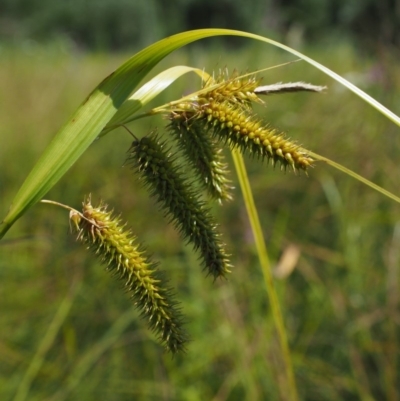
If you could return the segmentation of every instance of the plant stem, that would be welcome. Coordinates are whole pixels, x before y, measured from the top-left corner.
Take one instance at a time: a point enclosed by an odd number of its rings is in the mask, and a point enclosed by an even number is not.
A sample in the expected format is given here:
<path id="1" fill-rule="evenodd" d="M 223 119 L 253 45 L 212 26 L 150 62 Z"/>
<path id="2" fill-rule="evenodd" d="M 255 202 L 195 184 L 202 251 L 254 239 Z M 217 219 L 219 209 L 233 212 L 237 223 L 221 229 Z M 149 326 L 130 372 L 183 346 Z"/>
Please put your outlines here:
<path id="1" fill-rule="evenodd" d="M 272 315 L 275 327 L 277 332 L 286 373 L 290 401 L 298 401 L 298 395 L 287 337 L 282 314 L 271 271 L 270 263 L 262 231 L 254 201 L 245 166 L 242 156 L 237 149 L 233 149 L 232 154 L 239 180 L 246 207 L 255 241 L 258 254 L 271 307 Z"/>

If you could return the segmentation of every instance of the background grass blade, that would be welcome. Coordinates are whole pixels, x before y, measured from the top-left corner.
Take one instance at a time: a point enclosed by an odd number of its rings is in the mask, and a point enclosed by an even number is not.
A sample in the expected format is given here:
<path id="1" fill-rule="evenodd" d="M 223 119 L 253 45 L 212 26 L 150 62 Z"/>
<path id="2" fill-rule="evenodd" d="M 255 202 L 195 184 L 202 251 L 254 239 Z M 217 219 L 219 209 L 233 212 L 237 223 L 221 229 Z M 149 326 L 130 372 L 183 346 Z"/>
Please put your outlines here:
<path id="1" fill-rule="evenodd" d="M 37 351 L 27 369 L 24 376 L 19 384 L 17 392 L 13 401 L 25 401 L 29 395 L 29 390 L 32 383 L 43 364 L 44 359 L 47 353 L 53 344 L 59 332 L 61 327 L 68 315 L 76 295 L 80 288 L 79 284 L 71 293 L 66 296 L 58 308 L 57 312 L 47 330 L 37 350 Z"/>
<path id="2" fill-rule="evenodd" d="M 81 383 L 87 373 L 106 351 L 110 349 L 120 338 L 121 334 L 128 328 L 137 317 L 134 308 L 130 308 L 118 318 L 110 328 L 105 333 L 102 338 L 98 341 L 78 359 L 69 376 L 65 379 L 65 385 L 49 398 L 48 401 L 61 401 L 66 399 Z"/>

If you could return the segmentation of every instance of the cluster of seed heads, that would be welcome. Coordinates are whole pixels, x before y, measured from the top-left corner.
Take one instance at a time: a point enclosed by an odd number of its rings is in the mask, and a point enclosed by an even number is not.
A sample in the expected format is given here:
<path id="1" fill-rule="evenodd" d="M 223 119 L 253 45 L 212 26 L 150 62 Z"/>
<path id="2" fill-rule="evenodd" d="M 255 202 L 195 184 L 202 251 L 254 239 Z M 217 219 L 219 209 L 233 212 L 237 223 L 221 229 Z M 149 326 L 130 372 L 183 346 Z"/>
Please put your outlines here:
<path id="1" fill-rule="evenodd" d="M 282 133 L 270 127 L 251 111 L 251 102 L 262 102 L 255 92 L 259 82 L 253 79 L 245 80 L 233 78 L 225 81 L 207 82 L 204 88 L 211 87 L 210 91 L 201 93 L 196 101 L 192 101 L 179 104 L 178 108 L 171 115 L 176 125 L 185 123 L 189 127 L 200 129 L 223 142 L 233 147 L 238 147 L 243 153 L 247 152 L 254 156 L 268 159 L 273 165 L 280 164 L 283 169 L 289 167 L 295 172 L 299 170 L 307 171 L 313 164 L 313 160 L 299 144 L 289 139 Z"/>
<path id="2" fill-rule="evenodd" d="M 295 171 L 306 170 L 313 165 L 313 160 L 301 146 L 290 140 L 283 134 L 263 123 L 251 110 L 252 102 L 264 103 L 256 93 L 277 93 L 278 89 L 269 87 L 259 88 L 259 80 L 252 78 L 229 77 L 222 73 L 218 77 L 207 80 L 196 98 L 169 109 L 168 130 L 202 187 L 214 199 L 220 202 L 232 199 L 228 168 L 223 156 L 221 146 L 227 144 L 253 156 L 269 160 L 273 165 L 280 164 L 283 169 L 288 167 Z M 133 235 L 103 203 L 94 208 L 89 200 L 84 201 L 82 213 L 73 210 L 70 216 L 78 231 L 78 239 L 85 243 L 106 265 L 109 270 L 122 280 L 142 315 L 167 349 L 173 352 L 183 350 L 187 337 L 182 328 L 182 315 L 172 292 L 156 265 L 148 259 Z M 131 143 L 128 160 L 144 184 L 185 240 L 193 245 L 200 257 L 203 267 L 214 279 L 225 276 L 230 270 L 231 266 L 210 211 L 193 182 L 189 182 L 183 173 L 176 155 L 172 155 L 165 141 L 161 140 L 153 133 Z M 283 87 L 287 91 L 299 90 L 297 86 L 292 85 Z M 305 90 L 322 89 L 308 85 Z"/>

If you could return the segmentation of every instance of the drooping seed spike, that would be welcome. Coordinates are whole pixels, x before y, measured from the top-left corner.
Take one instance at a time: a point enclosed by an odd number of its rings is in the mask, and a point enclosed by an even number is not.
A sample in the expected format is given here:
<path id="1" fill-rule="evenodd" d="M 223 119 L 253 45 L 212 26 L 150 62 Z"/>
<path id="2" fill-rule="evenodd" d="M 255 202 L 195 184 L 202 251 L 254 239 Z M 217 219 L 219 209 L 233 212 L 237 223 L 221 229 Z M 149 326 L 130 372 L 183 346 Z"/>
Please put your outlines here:
<path id="1" fill-rule="evenodd" d="M 120 219 L 107 210 L 106 205 L 102 203 L 97 207 L 93 207 L 90 200 L 84 201 L 82 216 L 80 220 L 71 217 L 79 230 L 78 239 L 87 245 L 101 261 L 105 264 L 107 269 L 119 278 L 124 284 L 125 289 L 131 294 L 133 300 L 143 319 L 146 319 L 149 327 L 158 337 L 167 350 L 173 353 L 183 351 L 188 338 L 182 326 L 183 322 L 182 315 L 172 291 L 168 286 L 163 273 L 158 270 L 156 264 L 152 262 L 146 256 L 140 245 L 136 243 L 136 237 L 121 224 Z"/>
<path id="2" fill-rule="evenodd" d="M 226 275 L 231 267 L 223 244 L 220 240 L 213 220 L 209 210 L 199 198 L 198 194 L 192 190 L 190 186 L 185 180 L 165 148 L 165 143 L 160 143 L 155 133 L 138 140 L 134 141 L 130 149 L 129 160 L 147 187 L 170 219 L 177 228 L 184 239 L 193 244 L 195 250 L 199 251 L 204 268 L 215 278 Z"/>

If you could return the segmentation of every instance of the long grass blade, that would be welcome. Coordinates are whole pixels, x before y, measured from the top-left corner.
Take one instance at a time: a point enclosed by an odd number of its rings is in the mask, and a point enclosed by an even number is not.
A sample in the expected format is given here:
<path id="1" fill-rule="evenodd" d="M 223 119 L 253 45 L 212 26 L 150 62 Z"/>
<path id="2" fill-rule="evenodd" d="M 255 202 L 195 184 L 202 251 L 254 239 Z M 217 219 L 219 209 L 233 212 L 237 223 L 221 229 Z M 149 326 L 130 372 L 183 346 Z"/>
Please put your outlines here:
<path id="1" fill-rule="evenodd" d="M 40 344 L 19 385 L 13 401 L 23 401 L 28 398 L 31 385 L 43 365 L 46 354 L 54 343 L 55 339 L 71 308 L 75 297 L 80 287 L 80 285 L 74 289 L 72 293 L 67 295 L 61 303 Z"/>
<path id="2" fill-rule="evenodd" d="M 72 368 L 71 372 L 65 381 L 65 385 L 45 401 L 62 401 L 68 398 L 68 397 L 81 383 L 90 370 L 101 357 L 105 353 L 120 339 L 121 335 L 137 317 L 136 311 L 132 308 L 130 308 L 118 318 L 103 336 L 96 342 L 84 353 L 80 357 Z"/>

